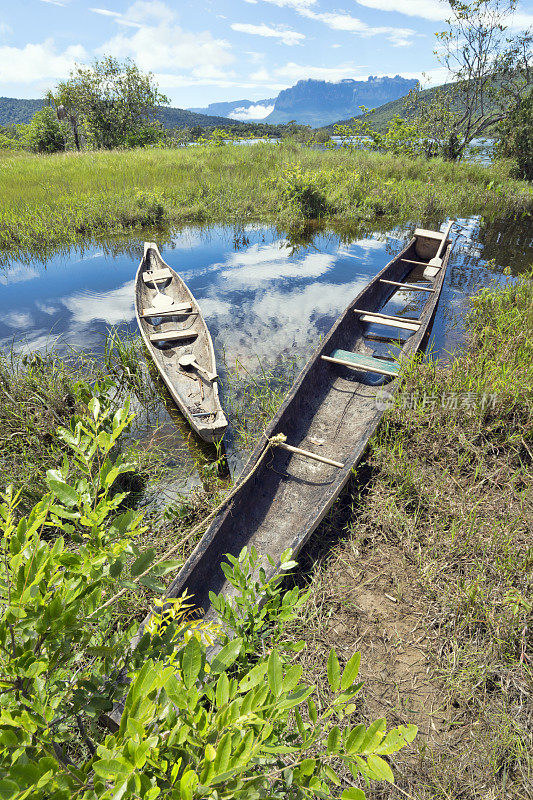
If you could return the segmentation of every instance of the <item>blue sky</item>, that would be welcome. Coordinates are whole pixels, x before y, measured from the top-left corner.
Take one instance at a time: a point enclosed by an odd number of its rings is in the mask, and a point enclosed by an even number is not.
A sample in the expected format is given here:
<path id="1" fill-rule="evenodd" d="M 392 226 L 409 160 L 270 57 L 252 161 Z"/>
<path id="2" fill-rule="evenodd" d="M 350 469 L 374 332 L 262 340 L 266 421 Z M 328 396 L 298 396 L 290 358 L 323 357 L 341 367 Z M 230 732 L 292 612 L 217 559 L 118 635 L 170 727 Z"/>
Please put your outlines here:
<path id="1" fill-rule="evenodd" d="M 401 75 L 420 78 L 425 71 L 433 84 L 445 78 L 433 53 L 436 43 L 435 32 L 443 29 L 443 21 L 447 15 L 447 3 L 440 0 L 0 0 L 0 96 L 39 97 L 58 80 L 66 77 L 74 62 L 88 62 L 105 54 L 133 58 L 142 69 L 152 71 L 175 107 L 203 106 L 215 101 L 244 99 L 257 100 L 276 96 L 279 91 L 306 77 L 337 81 L 346 78 L 364 79 L 369 75 Z M 533 0 L 523 1 L 515 21 L 521 28 L 533 24 Z"/>

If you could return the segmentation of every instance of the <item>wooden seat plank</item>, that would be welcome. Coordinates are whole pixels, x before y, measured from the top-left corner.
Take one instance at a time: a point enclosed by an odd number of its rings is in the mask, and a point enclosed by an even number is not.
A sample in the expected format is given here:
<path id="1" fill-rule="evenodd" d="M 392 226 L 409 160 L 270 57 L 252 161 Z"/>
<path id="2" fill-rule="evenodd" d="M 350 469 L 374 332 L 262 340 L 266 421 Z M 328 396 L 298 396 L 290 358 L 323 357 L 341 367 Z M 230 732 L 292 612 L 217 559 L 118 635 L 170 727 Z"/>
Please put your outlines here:
<path id="1" fill-rule="evenodd" d="M 417 331 L 421 324 L 419 321 L 392 316 L 360 309 L 353 309 L 355 313 L 361 314 L 361 321 L 366 322 L 386 325 L 390 327 L 395 327 L 406 330 Z"/>
<path id="2" fill-rule="evenodd" d="M 435 292 L 433 288 L 415 284 L 405 283 L 398 282 L 385 279 L 380 279 L 380 282 L 388 285 L 392 285 L 398 287 L 408 290 L 418 291 Z"/>
<path id="3" fill-rule="evenodd" d="M 143 279 L 145 283 L 154 283 L 154 282 L 166 280 L 173 277 L 170 268 L 163 268 L 156 270 L 143 272 Z"/>
<path id="4" fill-rule="evenodd" d="M 143 318 L 150 317 L 160 317 L 167 316 L 188 314 L 192 313 L 192 305 L 188 303 L 184 303 L 180 304 L 176 304 L 163 311 L 154 307 L 144 309 L 141 315 Z"/>
<path id="5" fill-rule="evenodd" d="M 399 364 L 395 362 L 388 362 L 369 355 L 338 349 L 332 352 L 330 356 L 323 355 L 321 358 L 327 361 L 358 369 L 362 371 L 391 376 L 396 376 L 399 371 Z"/>
<path id="6" fill-rule="evenodd" d="M 199 335 L 196 331 L 191 330 L 187 331 L 169 331 L 150 334 L 150 341 L 153 342 L 186 340 L 187 339 L 195 338 Z"/>

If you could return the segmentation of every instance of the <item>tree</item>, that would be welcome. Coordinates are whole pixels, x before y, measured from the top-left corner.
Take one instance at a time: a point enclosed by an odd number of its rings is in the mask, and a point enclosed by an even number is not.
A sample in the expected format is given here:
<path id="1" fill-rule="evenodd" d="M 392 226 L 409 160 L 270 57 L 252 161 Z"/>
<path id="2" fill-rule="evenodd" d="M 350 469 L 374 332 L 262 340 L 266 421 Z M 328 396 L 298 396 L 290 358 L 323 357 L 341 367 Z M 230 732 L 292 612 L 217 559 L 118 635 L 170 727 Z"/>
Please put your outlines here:
<path id="1" fill-rule="evenodd" d="M 95 60 L 92 66 L 76 65 L 68 80 L 59 84 L 54 98 L 57 106 L 64 108 L 76 137 L 79 129 L 88 143 L 97 148 L 135 147 L 155 143 L 159 138 L 160 126 L 156 119 L 157 107 L 170 101 L 158 91 L 152 73 L 143 74 L 130 58 L 122 62 L 110 56 L 106 56 L 101 61 Z"/>
<path id="2" fill-rule="evenodd" d="M 441 139 L 444 139 L 444 156 L 453 160 L 460 158 L 471 141 L 491 129 L 522 103 L 525 91 L 533 82 L 532 59 L 532 30 L 510 33 L 518 0 L 471 0 L 467 2 L 448 0 L 451 15 L 447 21 L 447 30 L 437 34 L 442 48 L 436 53 L 449 72 L 451 84 L 446 86 L 440 98 L 440 109 L 430 109 L 442 123 Z M 423 102 L 416 115 L 427 118 L 429 110 Z"/>
<path id="3" fill-rule="evenodd" d="M 499 144 L 502 155 L 514 158 L 517 164 L 517 175 L 526 180 L 533 181 L 533 90 L 527 97 L 513 110 L 502 124 Z"/>
<path id="4" fill-rule="evenodd" d="M 48 106 L 46 106 L 35 113 L 27 128 L 26 139 L 30 148 L 36 152 L 43 153 L 52 153 L 61 151 L 65 149 L 65 133 L 53 109 Z"/>

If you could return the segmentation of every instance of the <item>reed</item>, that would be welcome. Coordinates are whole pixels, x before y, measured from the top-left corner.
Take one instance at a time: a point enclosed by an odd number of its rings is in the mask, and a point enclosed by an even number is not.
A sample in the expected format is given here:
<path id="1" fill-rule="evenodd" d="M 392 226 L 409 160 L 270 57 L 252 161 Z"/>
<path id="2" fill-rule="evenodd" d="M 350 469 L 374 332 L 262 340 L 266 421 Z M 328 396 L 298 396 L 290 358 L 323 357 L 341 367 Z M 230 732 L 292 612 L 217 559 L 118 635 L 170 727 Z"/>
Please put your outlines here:
<path id="1" fill-rule="evenodd" d="M 289 142 L 281 145 L 261 144 L 245 147 L 235 145 L 57 154 L 46 156 L 1 152 L 2 204 L 0 211 L 0 250 L 11 254 L 38 253 L 103 235 L 155 228 L 162 230 L 181 223 L 269 221 L 287 228 L 300 224 L 303 217 L 318 216 L 323 222 L 344 232 L 377 219 L 429 221 L 437 216 L 498 215 L 529 213 L 533 207 L 533 192 L 530 185 L 510 178 L 510 167 L 505 161 L 491 165 L 447 163 L 437 159 L 427 161 L 361 151 L 324 151 Z"/>

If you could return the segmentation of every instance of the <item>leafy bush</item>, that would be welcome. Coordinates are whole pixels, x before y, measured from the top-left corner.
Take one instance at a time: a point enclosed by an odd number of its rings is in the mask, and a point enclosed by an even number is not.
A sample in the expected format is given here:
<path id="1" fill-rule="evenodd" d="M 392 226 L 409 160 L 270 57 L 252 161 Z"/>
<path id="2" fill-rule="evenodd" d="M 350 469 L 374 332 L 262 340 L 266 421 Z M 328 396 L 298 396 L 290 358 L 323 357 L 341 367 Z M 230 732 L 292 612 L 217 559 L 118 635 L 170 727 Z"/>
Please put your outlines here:
<path id="1" fill-rule="evenodd" d="M 161 563 L 145 576 L 154 553 L 138 551 L 133 540 L 142 529 L 142 516 L 121 509 L 126 494 L 115 490 L 116 479 L 133 468 L 124 456 L 113 457 L 120 436 L 133 421 L 127 405 L 114 414 L 102 395 L 89 401 L 89 414 L 59 431 L 72 453 L 57 470 L 48 471 L 49 491 L 24 518 L 17 519 L 18 494 L 8 487 L 0 503 L 0 659 L 2 706 L 0 713 L 0 795 L 3 800 L 97 800 L 235 798 L 327 797 L 341 793 L 341 776 L 352 775 L 342 797 L 348 800 L 365 798 L 351 780 L 394 780 L 386 756 L 404 747 L 417 733 L 413 725 L 387 731 L 384 718 L 368 726 L 349 724 L 360 688 L 357 652 L 342 669 L 333 649 L 326 666 L 331 696 L 319 709 L 312 698 L 314 688 L 302 681 L 302 668 L 292 661 L 299 644 L 275 648 L 283 624 L 302 600 L 296 589 L 283 594 L 280 577 L 267 581 L 256 552 L 244 552 L 223 569 L 240 592 L 234 601 L 213 597 L 222 625 L 193 618 L 187 596 L 158 603 L 135 649 L 129 646 L 138 624 L 122 630 L 112 616 L 112 593 L 119 587 L 136 588 L 140 582 L 157 592 L 165 591 L 159 579 L 177 564 Z M 118 702 L 124 707 L 119 727 L 112 735 L 104 736 L 97 720 Z M 286 570 L 293 566 L 288 552 L 283 559 Z"/>
<path id="2" fill-rule="evenodd" d="M 500 141 L 500 150 L 503 155 L 515 159 L 517 165 L 516 172 L 517 177 L 533 182 L 533 90 L 528 97 L 521 102 L 502 124 L 502 131 Z"/>
<path id="3" fill-rule="evenodd" d="M 26 134 L 26 138 L 30 149 L 36 152 L 43 153 L 52 153 L 61 151 L 65 149 L 65 132 L 57 118 L 54 110 L 50 106 L 46 106 L 36 112 L 28 126 Z"/>
<path id="4" fill-rule="evenodd" d="M 324 181 L 320 174 L 303 170 L 300 162 L 288 165 L 283 168 L 278 183 L 282 203 L 287 213 L 294 218 L 306 220 L 317 219 L 325 215 L 328 210 L 328 204 L 326 198 Z"/>

